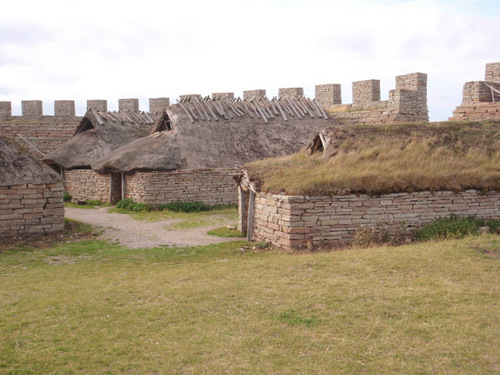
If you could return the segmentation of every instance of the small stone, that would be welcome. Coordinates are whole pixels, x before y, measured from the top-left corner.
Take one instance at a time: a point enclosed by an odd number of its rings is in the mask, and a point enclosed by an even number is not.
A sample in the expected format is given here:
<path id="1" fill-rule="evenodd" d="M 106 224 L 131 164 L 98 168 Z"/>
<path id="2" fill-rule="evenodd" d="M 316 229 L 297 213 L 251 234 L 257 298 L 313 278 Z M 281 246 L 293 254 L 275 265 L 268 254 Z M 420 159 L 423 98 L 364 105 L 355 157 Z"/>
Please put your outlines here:
<path id="1" fill-rule="evenodd" d="M 487 226 L 483 226 L 485 227 L 481 227 L 478 229 L 478 233 L 484 235 L 489 234 L 491 232 L 491 228 Z"/>

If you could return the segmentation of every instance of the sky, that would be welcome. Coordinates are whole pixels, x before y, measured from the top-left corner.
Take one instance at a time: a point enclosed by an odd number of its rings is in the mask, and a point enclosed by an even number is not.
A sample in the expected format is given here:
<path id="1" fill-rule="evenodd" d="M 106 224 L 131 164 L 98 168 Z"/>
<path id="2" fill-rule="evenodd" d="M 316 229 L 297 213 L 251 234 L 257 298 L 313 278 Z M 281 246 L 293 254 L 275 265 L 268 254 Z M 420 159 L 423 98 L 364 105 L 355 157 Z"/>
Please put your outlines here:
<path id="1" fill-rule="evenodd" d="M 183 94 L 210 95 L 215 92 L 233 92 L 242 98 L 244 90 L 265 89 L 269 98 L 277 96 L 279 88 L 304 87 L 305 97 L 314 98 L 315 85 L 332 83 L 341 84 L 343 104 L 352 103 L 352 81 L 380 79 L 382 101 L 387 99 L 389 91 L 395 88 L 395 76 L 415 72 L 427 73 L 429 117 L 431 121 L 447 120 L 461 101 L 464 82 L 484 80 L 485 63 L 500 62 L 500 0 L 175 0 L 119 0 L 17 0 L 4 3 L 0 15 L 0 101 L 11 101 L 14 115 L 21 115 L 21 100 L 44 100 L 44 115 L 53 114 L 53 100 L 75 100 L 77 115 L 84 115 L 87 99 L 108 99 L 108 110 L 117 110 L 119 98 L 139 98 L 141 110 L 148 110 L 148 98 L 169 97 L 172 104 Z"/>

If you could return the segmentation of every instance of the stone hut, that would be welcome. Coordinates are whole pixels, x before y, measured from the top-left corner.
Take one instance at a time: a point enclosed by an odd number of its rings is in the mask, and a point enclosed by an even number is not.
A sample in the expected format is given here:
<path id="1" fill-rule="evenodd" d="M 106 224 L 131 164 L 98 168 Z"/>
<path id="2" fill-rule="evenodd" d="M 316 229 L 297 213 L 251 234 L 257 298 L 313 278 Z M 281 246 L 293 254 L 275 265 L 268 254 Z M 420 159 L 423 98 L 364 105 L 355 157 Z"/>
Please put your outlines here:
<path id="1" fill-rule="evenodd" d="M 91 169 L 91 164 L 95 162 L 112 151 L 150 133 L 156 119 L 147 112 L 133 111 L 114 112 L 100 111 L 90 108 L 76 129 L 72 137 L 43 158 L 44 161 L 55 168 L 59 168 L 63 177 L 65 189 L 72 197 L 75 202 L 89 200 L 115 203 L 121 199 L 121 178 L 119 174 L 102 174 Z"/>
<path id="2" fill-rule="evenodd" d="M 245 165 L 236 176 L 239 194 L 240 229 L 246 233 L 249 241 L 267 241 L 276 246 L 288 250 L 342 245 L 351 242 L 363 227 L 370 227 L 377 235 L 405 238 L 423 224 L 437 218 L 453 215 L 500 219 L 500 122 L 487 123 L 444 123 L 379 126 L 360 125 L 330 127 L 318 133 L 306 149 L 297 154 L 279 161 L 273 159 Z"/>
<path id="3" fill-rule="evenodd" d="M 237 203 L 237 196 L 232 178 L 236 170 L 245 163 L 265 158 L 290 154 L 307 145 L 310 137 L 333 121 L 314 100 L 293 98 L 279 99 L 254 98 L 242 101 L 224 97 L 219 100 L 204 100 L 195 97 L 167 107 L 165 113 L 157 122 L 150 136 L 138 139 L 108 154 L 93 164 L 91 168 L 102 174 L 121 174 L 124 180 L 122 198 L 131 198 L 135 201 L 156 205 L 176 201 L 201 201 L 209 205 Z"/>
<path id="4" fill-rule="evenodd" d="M 0 136 L 0 236 L 15 236 L 27 234 L 48 233 L 63 231 L 64 225 L 63 186 L 61 177 L 49 167 L 42 162 L 32 156 L 14 140 Z"/>

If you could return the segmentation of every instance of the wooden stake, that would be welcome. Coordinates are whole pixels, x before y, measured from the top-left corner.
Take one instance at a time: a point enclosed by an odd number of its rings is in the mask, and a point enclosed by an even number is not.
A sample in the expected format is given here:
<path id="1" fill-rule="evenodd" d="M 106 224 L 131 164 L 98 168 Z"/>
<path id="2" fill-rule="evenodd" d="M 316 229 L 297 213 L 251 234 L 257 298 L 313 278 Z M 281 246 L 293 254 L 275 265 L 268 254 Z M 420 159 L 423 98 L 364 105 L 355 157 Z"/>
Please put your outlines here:
<path id="1" fill-rule="evenodd" d="M 250 191 L 249 202 L 248 212 L 247 225 L 247 241 L 251 241 L 252 240 L 253 230 L 253 219 L 255 200 L 255 192 L 252 191 L 254 190 L 248 190 Z"/>

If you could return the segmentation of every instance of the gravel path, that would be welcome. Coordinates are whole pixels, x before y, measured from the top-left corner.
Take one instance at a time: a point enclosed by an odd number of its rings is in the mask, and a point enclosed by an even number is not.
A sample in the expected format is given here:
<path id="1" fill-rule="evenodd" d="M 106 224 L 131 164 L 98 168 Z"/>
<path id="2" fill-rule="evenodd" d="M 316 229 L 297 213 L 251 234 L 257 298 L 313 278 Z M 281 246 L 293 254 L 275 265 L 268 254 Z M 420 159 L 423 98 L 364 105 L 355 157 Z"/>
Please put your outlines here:
<path id="1" fill-rule="evenodd" d="M 66 207 L 65 212 L 66 217 L 101 227 L 104 231 L 100 238 L 121 244 L 131 248 L 146 248 L 157 247 L 161 245 L 169 245 L 183 247 L 203 245 L 232 241 L 240 238 L 225 238 L 207 235 L 207 232 L 221 226 L 220 222 L 213 226 L 174 230 L 170 229 L 165 229 L 168 225 L 173 223 L 177 220 L 167 220 L 153 223 L 132 219 L 129 215 L 109 212 L 107 207 L 92 209 L 82 209 Z M 228 222 L 221 225 L 235 224 Z"/>

